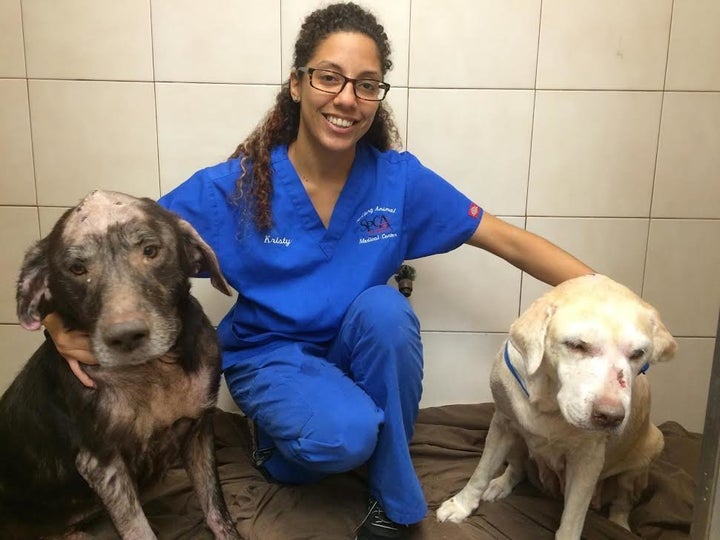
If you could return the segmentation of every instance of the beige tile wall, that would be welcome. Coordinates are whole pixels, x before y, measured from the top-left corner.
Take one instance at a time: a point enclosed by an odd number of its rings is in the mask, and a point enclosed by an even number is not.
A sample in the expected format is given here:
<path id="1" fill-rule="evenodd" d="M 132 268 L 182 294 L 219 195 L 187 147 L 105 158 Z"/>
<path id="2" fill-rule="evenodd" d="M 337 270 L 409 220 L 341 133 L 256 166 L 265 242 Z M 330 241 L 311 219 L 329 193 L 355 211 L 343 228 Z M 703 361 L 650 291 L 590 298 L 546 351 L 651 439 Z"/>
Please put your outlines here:
<path id="1" fill-rule="evenodd" d="M 652 368 L 655 421 L 674 419 L 697 431 L 702 427 L 720 295 L 720 4 L 715 0 L 649 0 L 597 2 L 593 0 L 360 0 L 380 16 L 394 45 L 394 62 L 389 99 L 408 149 L 495 214 L 543 235 L 642 294 L 659 309 L 681 346 L 675 362 Z M 5 348 L 0 383 L 2 389 L 42 337 L 20 329 L 15 318 L 14 284 L 24 250 L 50 228 L 61 212 L 92 188 L 102 187 L 155 197 L 177 185 L 196 169 L 223 160 L 262 117 L 288 70 L 294 37 L 305 14 L 323 3 L 316 0 L 207 0 L 0 0 L 0 241 L 5 251 L 0 263 L 0 333 Z M 547 287 L 488 254 L 464 247 L 453 253 L 415 262 L 418 273 L 413 301 L 424 326 L 426 365 L 424 405 L 490 400 L 487 377 L 491 360 L 510 322 Z M 215 322 L 230 304 L 200 279 L 193 286 Z M 223 393 L 222 405 L 232 409 L 230 397 Z"/>

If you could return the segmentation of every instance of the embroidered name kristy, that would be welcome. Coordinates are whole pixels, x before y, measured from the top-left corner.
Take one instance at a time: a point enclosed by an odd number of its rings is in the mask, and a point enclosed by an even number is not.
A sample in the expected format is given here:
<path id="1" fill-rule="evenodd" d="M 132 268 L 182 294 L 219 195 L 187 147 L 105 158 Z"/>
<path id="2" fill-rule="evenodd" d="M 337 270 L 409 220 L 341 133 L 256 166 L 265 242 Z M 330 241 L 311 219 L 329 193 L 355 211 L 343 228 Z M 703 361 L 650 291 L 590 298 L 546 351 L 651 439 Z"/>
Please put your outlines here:
<path id="1" fill-rule="evenodd" d="M 279 244 L 284 246 L 289 247 L 292 242 L 290 238 L 274 236 L 266 235 L 264 239 L 264 244 Z"/>

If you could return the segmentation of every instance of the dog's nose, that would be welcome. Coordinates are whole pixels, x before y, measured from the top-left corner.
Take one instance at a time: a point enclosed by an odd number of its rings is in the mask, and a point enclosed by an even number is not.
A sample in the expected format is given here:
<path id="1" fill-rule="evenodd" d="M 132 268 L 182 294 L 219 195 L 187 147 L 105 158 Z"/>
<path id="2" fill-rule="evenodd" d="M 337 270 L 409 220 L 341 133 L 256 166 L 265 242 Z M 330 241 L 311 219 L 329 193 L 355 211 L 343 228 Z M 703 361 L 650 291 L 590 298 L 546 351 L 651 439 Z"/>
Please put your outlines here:
<path id="1" fill-rule="evenodd" d="M 592 413 L 592 423 L 597 427 L 606 429 L 616 427 L 621 424 L 625 417 L 625 411 L 621 404 L 598 403 L 593 406 Z"/>
<path id="2" fill-rule="evenodd" d="M 116 323 L 109 325 L 103 333 L 103 339 L 107 346 L 113 349 L 125 352 L 129 352 L 134 350 L 141 346 L 149 336 L 149 329 L 145 321 L 140 318 Z"/>

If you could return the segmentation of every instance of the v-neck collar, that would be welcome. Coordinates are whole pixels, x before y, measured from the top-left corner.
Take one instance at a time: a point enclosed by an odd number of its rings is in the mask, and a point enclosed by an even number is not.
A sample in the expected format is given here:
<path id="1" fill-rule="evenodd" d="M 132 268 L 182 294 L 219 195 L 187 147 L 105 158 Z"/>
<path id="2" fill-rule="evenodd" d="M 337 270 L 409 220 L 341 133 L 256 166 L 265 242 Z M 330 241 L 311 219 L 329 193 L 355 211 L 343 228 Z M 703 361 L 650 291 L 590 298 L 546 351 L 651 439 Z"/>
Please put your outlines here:
<path id="1" fill-rule="evenodd" d="M 358 144 L 355 157 L 346 181 L 337 200 L 329 221 L 327 229 L 323 224 L 298 174 L 289 158 L 287 145 L 277 147 L 273 152 L 273 161 L 287 160 L 287 167 L 283 168 L 284 174 L 276 174 L 276 179 L 288 192 L 302 225 L 311 236 L 317 239 L 320 247 L 328 258 L 332 256 L 335 246 L 350 225 L 350 220 L 361 196 L 369 179 L 364 172 L 367 166 L 367 154 L 368 150 L 364 145 Z"/>

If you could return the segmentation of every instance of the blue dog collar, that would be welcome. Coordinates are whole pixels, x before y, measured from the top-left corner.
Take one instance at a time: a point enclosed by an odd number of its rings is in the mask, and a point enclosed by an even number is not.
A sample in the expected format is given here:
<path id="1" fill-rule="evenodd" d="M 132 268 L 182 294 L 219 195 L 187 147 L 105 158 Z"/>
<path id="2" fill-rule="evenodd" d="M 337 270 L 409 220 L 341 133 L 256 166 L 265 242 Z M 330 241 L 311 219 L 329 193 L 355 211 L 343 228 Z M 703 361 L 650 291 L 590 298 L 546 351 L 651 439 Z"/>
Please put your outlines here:
<path id="1" fill-rule="evenodd" d="M 507 366 L 511 372 L 518 382 L 523 391 L 529 399 L 529 393 L 522 379 L 516 369 L 513 365 L 509 357 L 508 349 L 509 345 L 509 339 L 506 343 L 504 351 L 504 359 Z"/>

